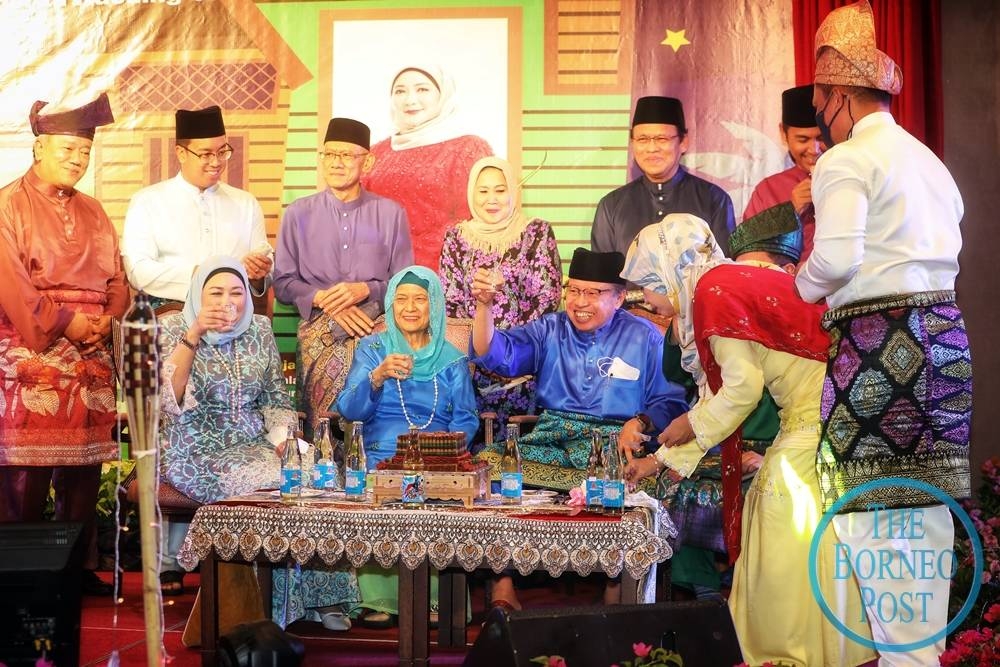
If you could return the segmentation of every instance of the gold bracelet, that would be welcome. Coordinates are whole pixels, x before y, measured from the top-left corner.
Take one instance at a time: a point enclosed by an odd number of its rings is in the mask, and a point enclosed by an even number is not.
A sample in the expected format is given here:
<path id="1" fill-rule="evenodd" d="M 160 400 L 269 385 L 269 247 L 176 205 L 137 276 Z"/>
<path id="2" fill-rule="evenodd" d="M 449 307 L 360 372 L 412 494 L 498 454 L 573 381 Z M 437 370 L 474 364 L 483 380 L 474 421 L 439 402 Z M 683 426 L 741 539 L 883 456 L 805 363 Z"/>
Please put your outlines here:
<path id="1" fill-rule="evenodd" d="M 196 352 L 198 345 L 190 342 L 185 335 L 179 339 L 179 343 L 193 352 Z"/>

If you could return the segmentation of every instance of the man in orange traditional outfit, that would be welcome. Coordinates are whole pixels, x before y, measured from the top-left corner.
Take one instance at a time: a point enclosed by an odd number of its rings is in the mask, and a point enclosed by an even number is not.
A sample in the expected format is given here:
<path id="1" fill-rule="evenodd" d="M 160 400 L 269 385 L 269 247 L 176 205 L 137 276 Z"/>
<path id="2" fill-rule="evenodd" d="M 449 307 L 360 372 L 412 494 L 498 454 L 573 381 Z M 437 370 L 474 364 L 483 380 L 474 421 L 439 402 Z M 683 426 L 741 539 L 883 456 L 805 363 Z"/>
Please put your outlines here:
<path id="1" fill-rule="evenodd" d="M 112 590 L 91 571 L 97 567 L 95 511 L 102 461 L 117 458 L 117 445 L 112 436 L 116 415 L 114 376 L 109 341 L 112 319 L 125 313 L 129 295 L 115 230 L 99 202 L 74 189 L 88 167 L 96 127 L 114 122 L 106 93 L 83 107 L 43 114 L 47 102 L 34 102 L 29 117 L 34 136 L 33 164 L 23 176 L 0 189 L 0 353 L 0 370 L 5 378 L 0 387 L 0 522 L 41 521 L 50 484 L 55 488 L 55 520 L 83 522 L 84 593 L 109 594 Z"/>

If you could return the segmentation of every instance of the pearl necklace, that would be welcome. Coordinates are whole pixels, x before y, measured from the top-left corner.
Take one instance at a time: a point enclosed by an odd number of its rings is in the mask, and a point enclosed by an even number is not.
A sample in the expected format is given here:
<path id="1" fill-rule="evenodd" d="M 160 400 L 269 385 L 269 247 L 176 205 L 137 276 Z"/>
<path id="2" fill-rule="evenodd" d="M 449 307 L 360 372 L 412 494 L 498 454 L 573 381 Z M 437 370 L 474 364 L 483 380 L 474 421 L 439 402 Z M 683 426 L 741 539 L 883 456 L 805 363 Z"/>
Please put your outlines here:
<path id="1" fill-rule="evenodd" d="M 240 399 L 242 388 L 242 381 L 240 356 L 233 342 L 227 344 L 233 352 L 234 362 L 234 367 L 230 367 L 226 360 L 226 355 L 220 351 L 218 346 L 210 346 L 217 357 L 226 374 L 230 381 L 231 386 L 230 403 L 230 409 L 238 421 L 242 415 L 242 409 Z"/>
<path id="2" fill-rule="evenodd" d="M 427 428 L 432 422 L 434 418 L 439 394 L 438 382 L 435 374 L 432 378 L 434 393 L 434 398 L 430 415 L 426 423 L 419 426 L 415 425 L 408 414 L 403 395 L 400 382 L 397 377 L 395 380 L 402 410 L 409 427 L 421 429 Z"/>

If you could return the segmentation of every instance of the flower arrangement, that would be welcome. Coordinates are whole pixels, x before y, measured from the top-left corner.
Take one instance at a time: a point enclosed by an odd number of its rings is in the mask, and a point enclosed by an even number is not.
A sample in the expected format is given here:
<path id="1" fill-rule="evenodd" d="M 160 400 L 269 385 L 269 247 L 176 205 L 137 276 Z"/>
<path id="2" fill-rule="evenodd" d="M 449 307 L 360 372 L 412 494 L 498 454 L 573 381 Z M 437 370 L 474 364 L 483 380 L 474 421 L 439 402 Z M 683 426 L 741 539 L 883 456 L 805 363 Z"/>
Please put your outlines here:
<path id="1" fill-rule="evenodd" d="M 941 667 L 977 667 L 1000 664 L 1000 457 L 993 457 L 982 465 L 983 482 L 975 499 L 963 502 L 982 543 L 984 562 L 981 589 L 970 614 L 950 638 L 949 647 L 940 657 Z M 955 554 L 957 568 L 952 581 L 950 618 L 954 616 L 966 601 L 971 590 L 974 567 L 972 546 L 968 537 L 956 534 Z"/>

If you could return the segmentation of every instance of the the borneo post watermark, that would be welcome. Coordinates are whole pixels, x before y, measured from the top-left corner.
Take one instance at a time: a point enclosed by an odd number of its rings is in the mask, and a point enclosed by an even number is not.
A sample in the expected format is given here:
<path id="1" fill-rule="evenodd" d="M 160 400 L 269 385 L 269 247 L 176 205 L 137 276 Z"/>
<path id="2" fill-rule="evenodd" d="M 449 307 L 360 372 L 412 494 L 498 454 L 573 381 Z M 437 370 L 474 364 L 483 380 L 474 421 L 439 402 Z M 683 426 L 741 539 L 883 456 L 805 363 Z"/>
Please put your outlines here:
<path id="1" fill-rule="evenodd" d="M 893 477 L 865 483 L 847 492 L 823 515 L 812 538 L 809 556 L 809 577 L 813 594 L 826 617 L 842 634 L 858 643 L 882 653 L 915 651 L 942 640 L 957 627 L 971 611 L 980 590 L 984 565 L 982 546 L 972 520 L 958 502 L 933 485 L 909 478 Z M 861 622 L 866 622 L 869 614 L 884 623 L 928 624 L 928 606 L 946 604 L 948 599 L 935 601 L 932 582 L 950 582 L 958 567 L 953 545 L 932 546 L 928 543 L 925 522 L 925 508 L 886 508 L 880 505 L 871 505 L 867 509 L 874 517 L 873 542 L 881 545 L 868 548 L 848 545 L 835 540 L 832 554 L 821 554 L 821 548 L 830 549 L 830 544 L 823 545 L 821 538 L 840 509 L 860 495 L 882 488 L 906 488 L 921 491 L 938 500 L 960 521 L 969 537 L 973 549 L 974 569 L 971 589 L 961 609 L 945 627 L 933 633 L 928 632 L 918 641 L 894 644 L 872 640 L 853 631 L 834 612 L 824 598 L 818 577 L 817 564 L 820 559 L 832 557 L 834 564 L 833 578 L 839 580 L 856 580 L 864 607 Z M 888 590 L 877 584 L 884 581 L 896 582 Z M 946 597 L 951 586 L 938 588 Z M 894 545 L 906 543 L 906 548 L 897 549 Z"/>

